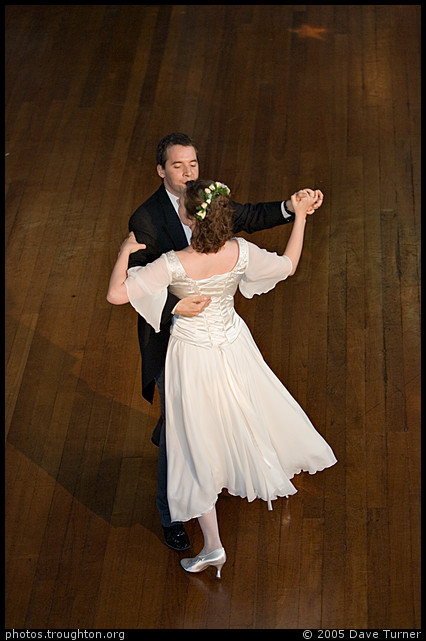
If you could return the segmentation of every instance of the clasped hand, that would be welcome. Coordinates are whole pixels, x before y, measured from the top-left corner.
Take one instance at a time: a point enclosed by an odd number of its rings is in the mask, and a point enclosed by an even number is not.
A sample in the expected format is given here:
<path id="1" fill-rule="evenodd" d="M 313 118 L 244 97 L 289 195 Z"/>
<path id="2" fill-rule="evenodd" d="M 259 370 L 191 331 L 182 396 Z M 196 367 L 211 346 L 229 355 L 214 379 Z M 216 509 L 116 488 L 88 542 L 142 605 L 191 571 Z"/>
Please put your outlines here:
<path id="1" fill-rule="evenodd" d="M 307 214 L 311 214 L 322 205 L 323 199 L 322 191 L 305 188 L 305 189 L 300 190 L 291 196 L 291 202 L 295 212 L 296 216 L 306 216 Z"/>

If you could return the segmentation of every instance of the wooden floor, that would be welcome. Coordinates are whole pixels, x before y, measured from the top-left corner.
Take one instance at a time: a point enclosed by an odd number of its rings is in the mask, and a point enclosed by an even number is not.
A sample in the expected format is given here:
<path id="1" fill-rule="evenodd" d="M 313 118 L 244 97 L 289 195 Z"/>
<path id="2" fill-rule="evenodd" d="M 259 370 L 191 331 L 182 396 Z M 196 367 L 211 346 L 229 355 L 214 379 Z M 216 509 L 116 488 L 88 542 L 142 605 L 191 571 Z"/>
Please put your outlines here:
<path id="1" fill-rule="evenodd" d="M 6 15 L 6 629 L 179 629 L 420 628 L 420 5 L 8 5 Z M 275 502 L 272 514 L 261 501 L 250 503 L 224 494 L 217 502 L 221 533 L 229 557 L 220 582 L 208 571 L 191 577 L 178 566 L 180 555 L 163 546 L 155 501 L 157 451 L 149 439 L 159 413 L 158 397 L 152 407 L 142 399 L 135 312 L 129 307 L 112 307 L 105 299 L 110 272 L 132 211 L 160 184 L 155 169 L 155 146 L 160 137 L 174 130 L 186 131 L 198 140 L 202 175 L 226 182 L 241 202 L 282 199 L 303 186 L 321 188 L 326 197 L 322 209 L 308 221 L 306 244 L 297 275 L 268 294 L 250 301 L 237 298 L 237 308 L 248 324 L 265 358 L 332 446 L 340 462 L 320 474 L 295 478 L 298 495 Z M 272 251 L 284 251 L 289 226 L 256 234 L 250 239 Z M 198 524 L 188 525 L 195 552 L 202 546 Z"/>

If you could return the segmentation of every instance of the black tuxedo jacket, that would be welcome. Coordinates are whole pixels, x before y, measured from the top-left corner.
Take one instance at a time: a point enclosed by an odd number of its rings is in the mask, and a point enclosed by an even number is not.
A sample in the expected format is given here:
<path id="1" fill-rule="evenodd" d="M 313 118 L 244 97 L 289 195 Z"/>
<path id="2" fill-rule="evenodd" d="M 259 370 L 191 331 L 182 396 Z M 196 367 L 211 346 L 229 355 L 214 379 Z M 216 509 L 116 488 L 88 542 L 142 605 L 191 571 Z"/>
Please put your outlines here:
<path id="1" fill-rule="evenodd" d="M 129 221 L 129 231 L 133 231 L 138 242 L 146 244 L 146 249 L 130 254 L 129 267 L 145 265 L 159 258 L 162 254 L 171 250 L 179 251 L 189 245 L 179 218 L 163 185 L 134 212 Z M 142 393 L 145 399 L 152 403 L 155 387 L 155 378 L 164 366 L 170 331 L 171 313 L 179 299 L 175 296 L 169 293 L 162 315 L 161 330 L 157 333 L 139 314 L 138 319 L 138 335 L 142 359 Z M 293 221 L 294 217 L 283 218 L 280 201 L 254 204 L 243 204 L 234 203 L 234 233 L 243 232 L 251 233 Z"/>

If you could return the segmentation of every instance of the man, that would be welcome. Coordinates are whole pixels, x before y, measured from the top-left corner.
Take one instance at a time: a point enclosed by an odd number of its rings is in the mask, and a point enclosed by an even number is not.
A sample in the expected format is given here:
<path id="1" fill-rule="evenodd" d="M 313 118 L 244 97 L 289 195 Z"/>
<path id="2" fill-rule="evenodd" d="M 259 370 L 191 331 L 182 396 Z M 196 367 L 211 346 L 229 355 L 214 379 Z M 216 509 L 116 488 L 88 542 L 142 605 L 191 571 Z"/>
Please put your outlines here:
<path id="1" fill-rule="evenodd" d="M 190 244 L 191 233 L 189 227 L 185 226 L 179 218 L 177 200 L 184 194 L 187 182 L 199 178 L 198 153 L 194 141 L 184 133 L 171 133 L 158 143 L 156 155 L 157 171 L 162 183 L 158 190 L 135 211 L 129 221 L 129 231 L 133 231 L 138 242 L 146 244 L 146 249 L 130 254 L 129 267 L 148 264 L 158 258 L 161 254 L 171 250 L 178 251 Z M 166 544 L 173 549 L 180 551 L 190 547 L 189 540 L 182 523 L 171 523 L 167 500 L 167 461 L 166 454 L 164 382 L 164 366 L 172 316 L 176 314 L 183 316 L 195 316 L 202 312 L 211 300 L 205 296 L 196 296 L 180 299 L 169 293 L 162 315 L 161 331 L 157 333 L 142 317 L 138 315 L 138 335 L 142 359 L 142 393 L 145 399 L 152 403 L 156 384 L 159 391 L 161 406 L 161 416 L 153 433 L 152 440 L 159 448 L 157 490 L 157 503 Z M 244 231 L 250 233 L 294 221 L 294 213 L 290 200 L 245 205 L 234 203 L 234 233 Z M 315 208 L 322 204 L 322 194 L 317 190 Z"/>

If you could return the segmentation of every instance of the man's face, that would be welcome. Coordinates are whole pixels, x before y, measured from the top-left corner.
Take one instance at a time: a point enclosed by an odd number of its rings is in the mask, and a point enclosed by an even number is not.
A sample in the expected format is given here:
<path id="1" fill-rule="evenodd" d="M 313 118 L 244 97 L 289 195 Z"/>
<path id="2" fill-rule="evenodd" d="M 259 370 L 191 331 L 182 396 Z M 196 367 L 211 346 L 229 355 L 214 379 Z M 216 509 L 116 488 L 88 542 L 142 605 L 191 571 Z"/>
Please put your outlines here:
<path id="1" fill-rule="evenodd" d="M 199 167 L 195 149 L 191 146 L 173 145 L 167 149 L 167 158 L 164 169 L 161 165 L 157 165 L 157 171 L 159 175 L 164 181 L 164 185 L 167 190 L 179 198 L 185 191 L 186 182 L 197 179 L 199 174 Z"/>

